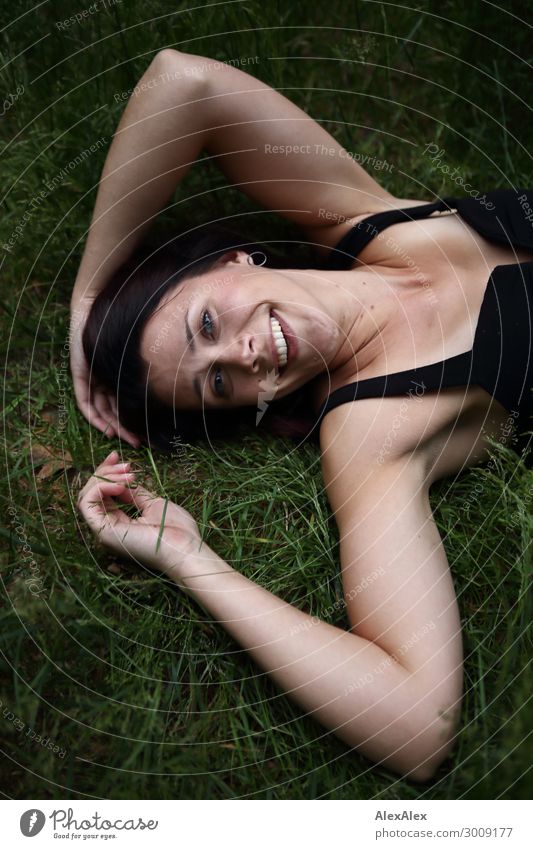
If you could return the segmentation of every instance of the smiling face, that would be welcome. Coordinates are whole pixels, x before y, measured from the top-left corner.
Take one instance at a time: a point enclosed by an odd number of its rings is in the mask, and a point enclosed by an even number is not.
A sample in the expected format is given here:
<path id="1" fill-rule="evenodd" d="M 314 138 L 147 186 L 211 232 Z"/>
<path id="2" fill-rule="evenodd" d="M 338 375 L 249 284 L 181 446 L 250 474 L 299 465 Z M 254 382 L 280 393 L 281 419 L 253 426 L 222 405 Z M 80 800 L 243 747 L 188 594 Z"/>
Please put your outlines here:
<path id="1" fill-rule="evenodd" d="M 257 405 L 259 395 L 268 385 L 278 399 L 294 391 L 322 372 L 330 365 L 344 338 L 335 314 L 327 306 L 327 294 L 310 272 L 291 269 L 272 269 L 250 265 L 245 251 L 230 251 L 209 272 L 184 280 L 167 294 L 145 327 L 141 342 L 141 354 L 149 368 L 148 378 L 151 388 L 160 400 L 178 409 L 225 408 Z"/>

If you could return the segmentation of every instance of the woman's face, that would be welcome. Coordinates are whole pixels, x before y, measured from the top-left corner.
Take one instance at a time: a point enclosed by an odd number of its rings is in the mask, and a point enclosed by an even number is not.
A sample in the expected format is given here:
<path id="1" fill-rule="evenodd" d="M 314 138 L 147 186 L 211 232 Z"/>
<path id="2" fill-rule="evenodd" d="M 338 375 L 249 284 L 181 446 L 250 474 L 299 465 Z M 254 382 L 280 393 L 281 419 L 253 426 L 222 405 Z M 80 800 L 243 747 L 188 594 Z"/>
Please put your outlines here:
<path id="1" fill-rule="evenodd" d="M 343 341 L 340 326 L 327 305 L 328 297 L 320 285 L 320 273 L 288 269 L 281 270 L 252 266 L 245 251 L 232 251 L 225 255 L 211 271 L 184 281 L 168 293 L 145 327 L 142 338 L 141 354 L 149 366 L 148 380 L 153 391 L 165 403 L 180 409 L 221 408 L 258 405 L 260 392 L 266 401 L 283 397 L 306 383 L 327 368 Z"/>

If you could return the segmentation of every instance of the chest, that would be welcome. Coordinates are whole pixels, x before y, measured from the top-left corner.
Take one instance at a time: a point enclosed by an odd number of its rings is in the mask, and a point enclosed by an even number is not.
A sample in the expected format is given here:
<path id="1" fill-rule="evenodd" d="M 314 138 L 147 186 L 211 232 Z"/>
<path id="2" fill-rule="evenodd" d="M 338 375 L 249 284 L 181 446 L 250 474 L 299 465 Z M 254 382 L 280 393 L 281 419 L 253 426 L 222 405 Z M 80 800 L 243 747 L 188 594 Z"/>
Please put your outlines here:
<path id="1" fill-rule="evenodd" d="M 321 404 L 332 390 L 349 383 L 440 362 L 472 349 L 475 333 L 489 278 L 496 266 L 533 261 L 533 251 L 515 249 L 487 241 L 456 214 L 446 213 L 417 221 L 395 224 L 376 234 L 358 255 L 354 268 L 362 263 L 372 272 L 386 278 L 398 308 L 385 328 L 376 351 L 365 368 L 358 370 L 355 362 L 316 385 L 316 403 Z M 478 385 L 442 389 L 422 399 L 409 399 L 410 419 L 407 426 L 394 430 L 397 451 L 424 451 L 436 477 L 441 477 L 485 458 L 490 438 L 507 444 L 512 433 L 514 421 L 510 421 L 507 410 Z M 376 426 L 387 431 L 387 421 L 398 421 L 397 405 L 405 404 L 405 398 L 387 397 L 358 402 L 375 406 Z M 364 215 L 358 222 L 364 226 Z"/>
<path id="2" fill-rule="evenodd" d="M 533 251 L 514 248 L 486 240 L 455 213 L 443 213 L 419 220 L 394 224 L 375 234 L 354 260 L 353 269 L 365 267 L 369 290 L 374 287 L 387 302 L 388 317 L 369 351 L 333 376 L 333 388 L 350 380 L 361 380 L 436 363 L 471 350 L 490 276 L 497 266 L 533 261 Z M 364 216 L 354 226 L 367 226 Z M 357 351 L 360 340 L 353 338 L 353 349 Z"/>

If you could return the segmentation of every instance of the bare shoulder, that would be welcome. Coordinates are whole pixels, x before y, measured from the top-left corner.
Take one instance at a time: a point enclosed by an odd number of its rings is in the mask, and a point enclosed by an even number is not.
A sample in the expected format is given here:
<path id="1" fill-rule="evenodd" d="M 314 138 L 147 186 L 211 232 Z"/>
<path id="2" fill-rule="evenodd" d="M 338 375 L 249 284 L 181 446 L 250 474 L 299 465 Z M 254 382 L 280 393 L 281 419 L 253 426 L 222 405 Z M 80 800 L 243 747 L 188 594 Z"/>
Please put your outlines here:
<path id="1" fill-rule="evenodd" d="M 350 499 L 358 488 L 367 488 L 371 481 L 381 481 L 396 474 L 398 469 L 406 469 L 419 480 L 426 479 L 429 487 L 430 479 L 429 473 L 434 453 L 434 427 L 428 419 L 428 410 L 423 398 L 396 396 L 384 398 L 366 399 L 340 405 L 329 412 L 322 421 L 320 433 L 321 463 L 328 494 L 332 494 L 336 503 L 341 504 Z"/>
<path id="2" fill-rule="evenodd" d="M 329 411 L 322 421 L 320 433 L 320 441 L 322 452 L 343 461 L 356 461 L 362 465 L 383 465 L 385 459 L 394 460 L 423 447 L 427 440 L 428 420 L 428 412 L 422 386 L 419 394 L 414 390 L 408 394 L 386 397 L 367 398 L 341 404 Z"/>

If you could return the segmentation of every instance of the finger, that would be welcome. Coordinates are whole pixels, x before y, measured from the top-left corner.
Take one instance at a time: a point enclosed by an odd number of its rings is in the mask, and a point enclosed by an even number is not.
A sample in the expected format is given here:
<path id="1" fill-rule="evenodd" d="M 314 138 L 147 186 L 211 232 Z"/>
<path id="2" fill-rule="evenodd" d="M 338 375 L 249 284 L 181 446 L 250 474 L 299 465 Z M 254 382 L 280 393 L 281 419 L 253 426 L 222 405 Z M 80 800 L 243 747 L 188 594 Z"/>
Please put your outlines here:
<path id="1" fill-rule="evenodd" d="M 88 380 L 81 377 L 77 377 L 73 379 L 76 400 L 79 408 L 90 424 L 95 426 L 102 431 L 107 425 L 106 420 L 100 416 L 93 404 L 92 399 L 92 391 Z"/>
<path id="2" fill-rule="evenodd" d="M 78 503 L 78 507 L 84 518 L 92 529 L 97 531 L 102 529 L 102 519 L 110 520 L 109 512 L 116 509 L 116 505 L 112 498 L 120 496 L 125 487 L 123 483 L 117 482 L 106 482 L 98 481 L 79 498 Z"/>
<path id="3" fill-rule="evenodd" d="M 109 431 L 132 446 L 136 448 L 140 446 L 141 442 L 137 435 L 129 431 L 121 424 L 117 414 L 118 410 L 116 400 L 111 394 L 96 390 L 95 393 L 95 404 L 97 404 L 100 415 L 109 421 Z"/>
<path id="4" fill-rule="evenodd" d="M 122 474 L 131 472 L 131 463 L 117 463 L 115 464 L 107 465 L 97 468 L 94 473 L 101 476 L 117 474 Z"/>
<path id="5" fill-rule="evenodd" d="M 92 406 L 89 406 L 85 408 L 80 407 L 90 425 L 95 427 L 101 432 L 111 437 L 115 435 L 115 433 L 108 419 L 103 418 L 96 412 Z"/>
<path id="6" fill-rule="evenodd" d="M 112 430 L 115 434 L 118 423 L 118 420 L 111 408 L 107 394 L 96 388 L 93 393 L 93 406 L 100 418 L 108 423 L 108 432 Z"/>
<path id="7" fill-rule="evenodd" d="M 109 422 L 100 416 L 92 405 L 90 401 L 83 399 L 77 398 L 78 407 L 90 425 L 96 427 L 99 431 L 104 432 L 109 426 Z"/>
<path id="8" fill-rule="evenodd" d="M 117 463 L 119 459 L 119 452 L 114 448 L 107 456 L 99 465 L 98 468 L 102 468 L 107 465 Z"/>
<path id="9" fill-rule="evenodd" d="M 105 482 L 120 483 L 124 486 L 128 486 L 135 483 L 135 472 L 113 472 L 108 469 L 107 471 L 103 470 L 96 470 L 95 472 L 80 491 L 78 495 L 78 504 L 93 487 L 101 482 Z"/>
<path id="10" fill-rule="evenodd" d="M 136 435 L 128 431 L 118 422 L 116 427 L 117 429 L 117 437 L 125 441 L 134 448 L 138 448 L 141 444 L 140 438 Z"/>
<path id="11" fill-rule="evenodd" d="M 164 500 L 139 485 L 129 488 L 123 493 L 123 497 L 126 502 L 134 505 L 140 512 L 145 513 L 151 508 L 157 506 L 161 510 L 164 504 Z"/>
<path id="12" fill-rule="evenodd" d="M 127 466 L 128 467 L 132 466 L 130 461 L 123 461 L 119 462 L 120 459 L 119 452 L 116 450 L 109 455 L 112 458 L 109 462 L 108 458 L 107 458 L 99 464 L 96 470 L 100 472 L 104 470 L 116 471 L 123 470 L 127 470 Z"/>
<path id="13" fill-rule="evenodd" d="M 112 396 L 108 396 L 109 403 L 113 413 L 117 419 L 118 421 L 118 414 L 117 405 L 115 397 L 111 395 Z"/>
<path id="14" fill-rule="evenodd" d="M 109 421 L 106 426 L 102 431 L 103 435 L 107 437 L 108 438 L 112 438 L 116 436 L 116 434 L 115 430 L 111 425 Z"/>

